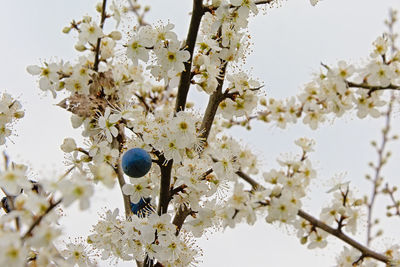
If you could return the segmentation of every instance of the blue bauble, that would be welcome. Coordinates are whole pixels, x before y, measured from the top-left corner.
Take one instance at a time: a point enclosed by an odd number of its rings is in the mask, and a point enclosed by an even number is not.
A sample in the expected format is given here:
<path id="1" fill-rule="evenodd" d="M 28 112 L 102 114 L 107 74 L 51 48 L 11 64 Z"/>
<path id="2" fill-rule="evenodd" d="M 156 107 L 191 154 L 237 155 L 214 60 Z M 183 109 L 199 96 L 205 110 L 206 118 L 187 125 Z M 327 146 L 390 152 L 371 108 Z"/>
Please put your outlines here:
<path id="1" fill-rule="evenodd" d="M 123 156 L 122 157 L 122 164 L 121 162 L 122 168 L 124 173 L 129 176 L 134 178 L 138 178 L 143 176 L 147 174 L 150 169 L 152 164 L 152 160 L 148 152 L 140 148 L 134 148 L 125 152 Z"/>
<path id="2" fill-rule="evenodd" d="M 154 212 L 155 212 L 154 208 L 151 204 L 151 198 L 149 197 L 147 198 L 141 198 L 139 202 L 137 203 L 130 203 L 132 213 L 141 218 L 147 217 L 149 215 Z"/>

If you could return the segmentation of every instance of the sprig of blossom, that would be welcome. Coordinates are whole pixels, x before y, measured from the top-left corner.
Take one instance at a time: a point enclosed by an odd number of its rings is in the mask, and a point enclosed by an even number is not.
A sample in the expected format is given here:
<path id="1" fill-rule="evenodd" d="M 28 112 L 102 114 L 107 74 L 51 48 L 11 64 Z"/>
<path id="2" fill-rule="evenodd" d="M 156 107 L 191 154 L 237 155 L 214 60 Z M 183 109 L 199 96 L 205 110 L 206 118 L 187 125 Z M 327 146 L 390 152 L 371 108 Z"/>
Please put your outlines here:
<path id="1" fill-rule="evenodd" d="M 12 133 L 12 126 L 15 122 L 17 120 L 21 119 L 24 115 L 24 111 L 20 109 L 23 108 L 22 107 L 19 101 L 15 99 L 9 94 L 3 93 L 0 100 L 0 145 L 4 145 L 7 139 Z"/>

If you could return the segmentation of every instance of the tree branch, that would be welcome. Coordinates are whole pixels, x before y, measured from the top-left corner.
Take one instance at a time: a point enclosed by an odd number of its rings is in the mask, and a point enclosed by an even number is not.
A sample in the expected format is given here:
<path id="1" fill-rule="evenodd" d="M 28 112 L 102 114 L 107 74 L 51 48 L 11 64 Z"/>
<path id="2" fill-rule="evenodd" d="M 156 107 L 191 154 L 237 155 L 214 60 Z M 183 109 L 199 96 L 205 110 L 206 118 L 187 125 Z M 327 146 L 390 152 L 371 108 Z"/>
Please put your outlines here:
<path id="1" fill-rule="evenodd" d="M 386 145 L 389 140 L 388 136 L 390 128 L 391 118 L 392 106 L 393 102 L 391 100 L 389 103 L 388 109 L 386 113 L 386 120 L 385 125 L 382 131 L 382 142 L 380 148 L 377 148 L 378 156 L 378 162 L 375 168 L 375 176 L 373 182 L 373 187 L 370 200 L 367 204 L 368 211 L 367 220 L 367 246 L 369 246 L 372 239 L 371 234 L 373 223 L 372 225 L 372 221 L 373 205 L 374 207 L 376 197 L 378 193 L 378 189 L 381 184 L 380 180 L 381 176 L 381 171 L 387 160 L 384 154 Z"/>
<path id="2" fill-rule="evenodd" d="M 397 85 L 390 84 L 387 86 L 374 86 L 364 82 L 362 83 L 355 83 L 347 81 L 346 80 L 346 85 L 347 83 L 348 87 L 353 87 L 365 89 L 369 90 L 367 95 L 371 95 L 373 92 L 383 90 L 400 90 L 400 86 L 395 86 Z"/>
<path id="3" fill-rule="evenodd" d="M 189 216 L 192 212 L 192 210 L 185 205 L 181 205 L 175 216 L 173 220 L 173 224 L 177 227 L 176 230 L 176 236 L 178 236 L 184 222 L 188 215 Z"/>
<path id="4" fill-rule="evenodd" d="M 259 1 L 255 1 L 255 4 L 258 5 L 270 4 L 271 3 L 276 0 L 261 0 Z M 217 9 L 219 7 L 209 6 L 205 6 L 204 8 L 206 12 L 209 12 Z M 239 8 L 236 6 L 231 5 L 228 7 L 233 8 Z"/>
<path id="5" fill-rule="evenodd" d="M 209 97 L 209 101 L 207 105 L 200 129 L 201 135 L 200 133 L 200 137 L 204 139 L 204 141 L 207 141 L 208 136 L 210 132 L 214 118 L 218 109 L 219 104 L 225 99 L 224 95 L 222 92 L 222 90 L 224 82 L 225 74 L 227 66 L 227 62 L 224 62 L 221 71 L 221 78 L 218 78 L 218 85 L 216 91 Z"/>
<path id="6" fill-rule="evenodd" d="M 256 5 L 269 4 L 273 2 L 275 0 L 265 0 L 263 1 L 256 1 L 255 3 Z"/>
<path id="7" fill-rule="evenodd" d="M 299 216 L 306 220 L 316 227 L 317 227 L 323 230 L 340 239 L 351 246 L 357 249 L 361 252 L 364 257 L 370 257 L 387 264 L 390 262 L 390 259 L 384 255 L 376 252 L 372 250 L 351 238 L 338 229 L 335 229 L 318 220 L 305 212 L 301 210 L 298 211 L 298 216 Z"/>
<path id="8" fill-rule="evenodd" d="M 174 195 L 175 195 L 181 192 L 185 192 L 185 190 L 187 187 L 187 185 L 183 184 L 170 190 L 169 197 L 169 201 L 171 201 Z"/>
<path id="9" fill-rule="evenodd" d="M 190 53 L 190 57 L 188 61 L 184 63 L 186 69 L 182 72 L 179 85 L 178 90 L 175 108 L 175 111 L 178 112 L 185 109 L 186 102 L 189 89 L 190 85 L 191 75 L 191 70 L 193 54 L 198 32 L 201 20 L 204 13 L 203 5 L 202 4 L 202 0 L 193 0 L 193 7 L 191 20 L 188 33 L 186 40 L 186 50 Z"/>
<path id="10" fill-rule="evenodd" d="M 118 139 L 119 149 L 120 155 L 117 166 L 113 168 L 116 173 L 117 173 L 118 181 L 121 191 L 121 193 L 123 197 L 124 207 L 126 219 L 129 220 L 130 217 L 132 213 L 130 205 L 130 196 L 124 194 L 122 190 L 122 189 L 126 182 L 125 181 L 123 171 L 121 166 L 122 154 L 123 146 L 125 142 L 126 139 L 124 131 L 124 125 L 122 124 L 118 124 L 118 128 L 119 132 Z"/>
<path id="11" fill-rule="evenodd" d="M 360 251 L 364 257 L 370 257 L 387 264 L 390 262 L 390 259 L 384 255 L 376 252 L 363 245 L 345 234 L 339 229 L 333 228 L 303 211 L 299 209 L 297 215 L 311 223 L 314 226 L 323 230 L 327 232 Z M 242 178 L 252 186 L 254 190 L 265 188 L 245 173 L 239 171 L 235 173 Z"/>
<path id="12" fill-rule="evenodd" d="M 57 205 L 61 203 L 62 199 L 59 200 L 55 202 L 51 202 L 50 206 L 46 209 L 44 213 L 35 219 L 32 224 L 27 231 L 21 238 L 23 240 L 30 236 L 35 227 L 39 225 L 43 218 L 53 210 Z"/>
<path id="13" fill-rule="evenodd" d="M 161 163 L 159 164 L 161 171 L 161 179 L 160 188 L 159 203 L 157 211 L 158 215 L 162 216 L 161 215 L 167 212 L 170 199 L 170 187 L 171 173 L 173 162 L 173 160 L 169 160 L 166 164 Z M 162 154 L 160 160 L 165 162 L 165 158 Z"/>
<path id="14" fill-rule="evenodd" d="M 101 38 L 98 38 L 97 41 L 96 47 L 95 54 L 94 71 L 98 71 L 99 59 L 100 54 Z M 103 0 L 102 6 L 102 10 L 101 17 L 100 25 L 99 25 L 102 30 L 104 26 L 104 22 L 106 18 L 106 1 L 108 0 Z"/>

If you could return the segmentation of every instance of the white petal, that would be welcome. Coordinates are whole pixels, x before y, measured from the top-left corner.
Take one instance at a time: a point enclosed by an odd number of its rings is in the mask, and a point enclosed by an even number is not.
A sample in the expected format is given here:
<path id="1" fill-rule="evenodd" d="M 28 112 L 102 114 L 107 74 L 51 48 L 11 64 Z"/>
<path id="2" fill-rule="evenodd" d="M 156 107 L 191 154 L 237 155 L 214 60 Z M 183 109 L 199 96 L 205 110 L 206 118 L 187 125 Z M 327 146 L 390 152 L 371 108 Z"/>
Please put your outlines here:
<path id="1" fill-rule="evenodd" d="M 110 130 L 111 134 L 115 137 L 117 137 L 118 133 L 118 131 L 115 127 L 111 127 Z"/>
<path id="2" fill-rule="evenodd" d="M 115 123 L 119 121 L 121 117 L 121 115 L 119 114 L 112 114 L 111 116 L 110 114 L 109 121 L 111 123 Z"/>
<path id="3" fill-rule="evenodd" d="M 27 72 L 31 74 L 32 75 L 39 75 L 41 72 L 41 68 L 39 66 L 35 65 L 31 65 L 27 67 Z"/>
<path id="4" fill-rule="evenodd" d="M 107 128 L 106 127 L 106 121 L 104 117 L 100 117 L 98 120 L 99 127 L 103 129 Z"/>

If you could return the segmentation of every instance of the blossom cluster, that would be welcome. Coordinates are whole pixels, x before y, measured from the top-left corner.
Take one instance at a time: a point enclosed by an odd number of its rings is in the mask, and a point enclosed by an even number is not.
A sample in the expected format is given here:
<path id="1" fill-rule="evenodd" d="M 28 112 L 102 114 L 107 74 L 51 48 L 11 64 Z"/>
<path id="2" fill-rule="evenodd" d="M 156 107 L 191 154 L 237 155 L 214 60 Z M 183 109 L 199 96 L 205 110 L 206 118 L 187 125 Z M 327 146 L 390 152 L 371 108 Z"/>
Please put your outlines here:
<path id="1" fill-rule="evenodd" d="M 315 130 L 331 113 L 339 117 L 351 109 L 356 109 L 359 118 L 380 116 L 379 109 L 385 102 L 381 89 L 394 88 L 399 84 L 398 69 L 400 56 L 388 54 L 389 38 L 378 38 L 369 65 L 358 69 L 341 61 L 336 68 L 328 67 L 297 96 L 286 100 L 266 99 L 259 97 L 262 85 L 241 68 L 250 44 L 247 27 L 250 16 L 259 14 L 257 2 L 253 0 L 212 0 L 203 5 L 200 29 L 192 55 L 185 41 L 179 40 L 172 23 L 153 25 L 143 23 L 131 28 L 126 37 L 118 28 L 128 8 L 111 3 L 110 12 L 97 7 L 101 17 L 99 22 L 87 15 L 79 21 L 74 21 L 63 31 L 78 33 L 75 48 L 81 54 L 76 62 L 45 62 L 39 66 L 28 66 L 27 71 L 38 78 L 40 90 L 52 92 L 53 97 L 66 96 L 58 105 L 71 113 L 72 127 L 82 129 L 83 142 L 66 137 L 60 148 L 66 153 L 68 171 L 56 181 L 39 181 L 46 194 L 33 193 L 32 184 L 26 177 L 26 169 L 16 166 L 1 173 L 0 187 L 12 197 L 11 203 L 15 207 L 3 217 L 8 223 L 17 218 L 28 228 L 37 216 L 46 215 L 27 237 L 43 245 L 41 229 L 51 231 L 49 242 L 53 242 L 61 233 L 51 222 L 57 214 L 49 210 L 57 196 L 66 208 L 76 201 L 82 210 L 88 209 L 97 183 L 113 189 L 117 176 L 125 201 L 125 217 L 119 217 L 119 210 L 107 211 L 94 227 L 86 242 L 98 251 L 102 260 L 119 259 L 126 261 L 135 260 L 146 263 L 157 261 L 166 266 L 186 266 L 196 264 L 200 250 L 192 243 L 209 229 L 222 229 L 235 226 L 243 221 L 253 225 L 260 215 L 269 223 L 287 223 L 295 227 L 302 242 L 313 248 L 326 246 L 327 233 L 307 221 L 296 219 L 311 180 L 317 176 L 309 157 L 315 142 L 304 137 L 295 142 L 302 149 L 299 155 L 277 160 L 281 167 L 263 173 L 264 183 L 255 183 L 249 175 L 256 175 L 261 172 L 257 156 L 240 141 L 228 136 L 224 127 L 246 117 L 244 125 L 253 118 L 267 122 L 274 121 L 281 129 L 303 117 L 303 122 Z M 62 262 L 66 259 L 81 266 L 92 265 L 92 259 L 83 244 L 68 244 L 60 255 L 54 246 L 47 246 L 43 252 L 33 243 L 21 241 L 10 241 L 10 247 L 19 246 L 18 264 L 32 251 L 37 262 Z M 334 193 L 334 201 L 321 212 L 321 220 L 355 234 L 360 203 L 349 191 L 339 187 Z M 216 100 L 216 116 L 202 116 L 196 107 L 188 103 L 183 107 L 174 107 L 181 77 L 191 72 L 188 83 Z M 144 177 L 125 179 L 120 164 L 122 153 L 134 147 L 142 148 L 150 154 L 154 164 Z M 7 95 L 0 111 L 15 118 L 22 116 L 18 102 L 8 100 Z M 108 18 L 116 19 L 116 28 L 108 32 L 102 27 Z M 186 212 L 183 226 L 176 223 L 172 218 Z M 163 188 L 161 179 L 169 178 L 168 188 Z M 168 190 L 167 199 L 161 199 L 161 189 Z M 143 201 L 147 201 L 146 210 L 137 210 Z M 7 256 L 0 256 L 0 262 L 12 262 Z M 167 201 L 166 210 L 159 209 L 162 201 Z M 240 178 L 250 183 L 253 188 L 247 188 Z M 211 121 L 212 129 L 203 126 Z M 13 235 L 18 229 L 10 227 Z M 319 1 L 310 1 L 314 5 Z"/>
<path id="2" fill-rule="evenodd" d="M 175 236 L 176 226 L 171 223 L 171 218 L 169 214 L 164 214 L 160 216 L 155 213 L 153 213 L 147 217 L 141 218 L 134 216 L 130 220 L 120 219 L 118 216 L 118 208 L 112 212 L 108 211 L 98 223 L 93 226 L 92 232 L 87 241 L 97 250 L 101 251 L 102 259 L 105 260 L 109 259 L 111 255 L 126 261 L 135 259 L 136 261 L 152 260 L 156 259 L 165 266 L 188 266 L 197 262 L 196 258 L 200 252 L 198 248 L 192 244 L 189 236 Z"/>
<path id="3" fill-rule="evenodd" d="M 1 266 L 24 266 L 27 261 L 40 266 L 48 266 L 52 264 L 56 264 L 60 266 L 70 266 L 71 262 L 68 255 L 74 251 L 72 244 L 65 244 L 72 249 L 64 250 L 60 247 L 55 245 L 62 232 L 58 224 L 60 213 L 56 208 L 60 201 L 55 200 L 62 198 L 50 192 L 51 184 L 43 180 L 39 183 L 28 178 L 28 166 L 12 163 L 6 165 L 6 169 L 0 172 L 0 185 L 5 195 L 0 202 L 4 212 L 1 217 L 0 223 L 1 227 L 0 234 L 2 237 L 0 259 Z M 86 256 L 86 252 L 82 249 L 80 259 L 84 259 L 85 264 L 90 264 L 93 262 Z M 68 194 L 65 193 L 64 203 L 67 204 L 76 200 L 77 194 L 69 198 Z M 71 188 L 65 188 L 64 192 L 71 192 Z M 79 188 L 75 187 L 74 190 L 76 194 Z"/>
<path id="4" fill-rule="evenodd" d="M 11 128 L 14 122 L 19 119 L 24 117 L 24 111 L 20 109 L 23 108 L 22 107 L 19 101 L 15 99 L 10 95 L 6 93 L 3 93 L 0 100 L 0 145 L 4 145 L 8 137 L 12 134 Z"/>
<path id="5" fill-rule="evenodd" d="M 356 112 L 357 117 L 362 118 L 369 116 L 376 118 L 381 115 L 380 107 L 384 106 L 388 102 L 388 97 L 384 94 L 383 90 L 388 89 L 398 89 L 400 86 L 399 65 L 400 67 L 399 52 L 393 53 L 388 49 L 392 44 L 390 36 L 384 35 L 376 39 L 373 44 L 373 49 L 367 64 L 359 67 L 344 61 L 339 61 L 336 67 L 327 66 L 323 64 L 324 68 L 316 77 L 314 80 L 306 84 L 300 93 L 296 95 L 283 100 L 271 98 L 267 100 L 264 98 L 259 99 L 260 108 L 254 113 L 240 114 L 246 116 L 244 120 L 227 118 L 230 122 L 228 126 L 235 124 L 248 125 L 250 120 L 255 119 L 268 123 L 273 122 L 280 128 L 285 129 L 288 123 L 295 123 L 300 120 L 314 130 L 332 115 L 339 117 L 352 110 Z"/>

